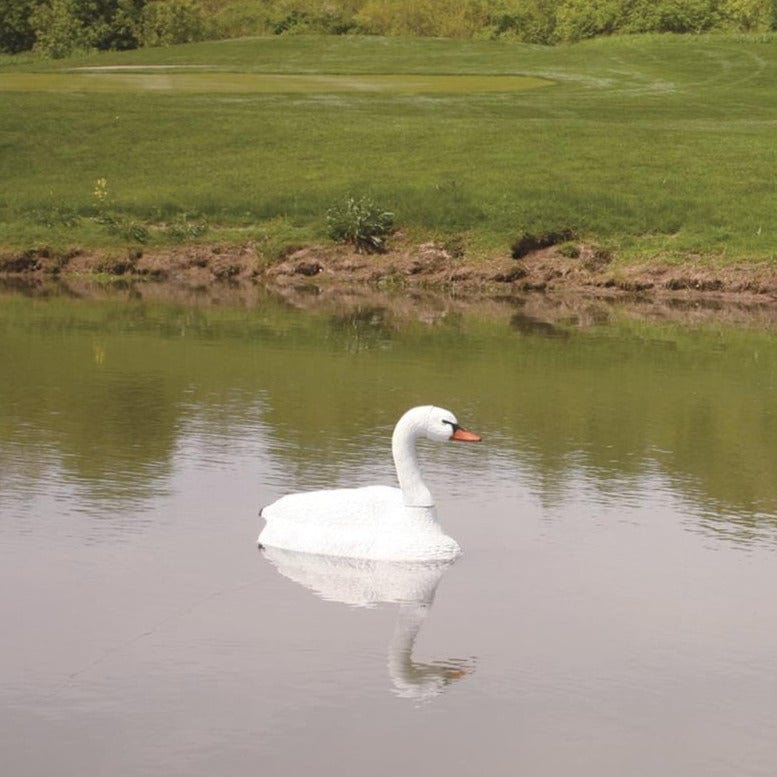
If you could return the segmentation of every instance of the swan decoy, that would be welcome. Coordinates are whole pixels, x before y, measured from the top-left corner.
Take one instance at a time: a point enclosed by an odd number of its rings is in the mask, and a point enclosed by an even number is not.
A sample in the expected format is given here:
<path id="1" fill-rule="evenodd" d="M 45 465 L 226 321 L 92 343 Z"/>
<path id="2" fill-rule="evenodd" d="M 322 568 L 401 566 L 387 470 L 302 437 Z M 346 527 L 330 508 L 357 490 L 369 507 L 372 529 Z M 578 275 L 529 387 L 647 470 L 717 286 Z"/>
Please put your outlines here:
<path id="1" fill-rule="evenodd" d="M 313 491 L 286 495 L 261 510 L 260 515 L 267 522 L 258 539 L 259 546 L 326 555 L 377 560 L 404 561 L 449 561 L 460 555 L 461 550 L 457 542 L 445 534 L 437 520 L 434 501 L 421 476 L 416 449 L 416 440 L 421 437 L 436 441 L 480 441 L 481 437 L 463 428 L 450 411 L 430 405 L 411 408 L 398 421 L 392 434 L 392 452 L 400 488 L 373 486 Z"/>

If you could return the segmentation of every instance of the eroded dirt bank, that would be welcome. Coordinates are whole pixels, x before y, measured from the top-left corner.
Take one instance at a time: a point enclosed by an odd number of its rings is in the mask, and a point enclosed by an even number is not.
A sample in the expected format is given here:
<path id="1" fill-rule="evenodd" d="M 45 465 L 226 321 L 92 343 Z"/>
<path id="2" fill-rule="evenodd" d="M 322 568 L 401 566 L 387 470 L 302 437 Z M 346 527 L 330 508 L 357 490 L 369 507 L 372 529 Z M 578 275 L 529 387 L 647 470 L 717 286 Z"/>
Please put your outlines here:
<path id="1" fill-rule="evenodd" d="M 432 289 L 466 293 L 509 295 L 534 291 L 553 292 L 584 292 L 593 296 L 698 297 L 757 301 L 763 303 L 777 301 L 777 265 L 766 263 L 716 267 L 688 262 L 678 266 L 659 262 L 625 266 L 611 260 L 607 254 L 581 243 L 574 256 L 564 255 L 557 246 L 531 251 L 517 260 L 508 255 L 485 260 L 471 260 L 453 255 L 436 243 L 401 247 L 382 254 L 358 254 L 348 247 L 334 246 L 299 248 L 270 263 L 262 257 L 252 243 L 241 245 L 191 245 L 110 253 L 80 249 L 57 253 L 43 249 L 18 253 L 0 253 L 0 276 L 26 278 L 100 276 L 129 280 L 168 281 L 183 287 L 199 288 L 219 283 L 260 284 L 284 293 L 297 289 L 345 291 L 353 286 L 383 290 Z"/>

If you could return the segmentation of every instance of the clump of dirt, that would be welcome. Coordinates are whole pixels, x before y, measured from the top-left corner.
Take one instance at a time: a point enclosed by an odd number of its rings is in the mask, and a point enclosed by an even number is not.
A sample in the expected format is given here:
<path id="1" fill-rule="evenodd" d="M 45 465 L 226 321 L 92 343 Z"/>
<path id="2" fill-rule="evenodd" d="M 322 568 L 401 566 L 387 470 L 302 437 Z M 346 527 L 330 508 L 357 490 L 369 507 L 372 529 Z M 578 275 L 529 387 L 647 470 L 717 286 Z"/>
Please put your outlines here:
<path id="1" fill-rule="evenodd" d="M 234 246 L 192 244 L 167 248 L 142 249 L 138 248 L 97 250 L 91 249 L 75 249 L 59 252 L 54 252 L 44 248 L 15 253 L 0 253 L 0 275 L 33 274 L 79 276 L 102 275 L 139 280 L 175 281 L 193 286 L 206 285 L 210 283 L 235 280 L 242 281 L 255 279 L 259 273 L 259 259 L 253 244 Z"/>
<path id="2" fill-rule="evenodd" d="M 61 252 L 53 252 L 46 248 L 34 248 L 14 253 L 0 253 L 0 275 L 12 275 L 34 273 L 56 275 L 74 258 L 81 254 L 81 250 L 77 249 Z"/>
<path id="3" fill-rule="evenodd" d="M 513 244 L 511 248 L 511 256 L 515 259 L 520 259 L 532 253 L 554 246 L 572 241 L 576 236 L 574 231 L 570 229 L 562 229 L 538 234 L 523 232 Z"/>
<path id="4" fill-rule="evenodd" d="M 170 280 L 196 285 L 205 285 L 212 282 L 247 280 L 254 278 L 257 272 L 258 257 L 253 243 L 240 246 L 205 245 L 194 244 L 192 245 L 145 252 L 137 263 L 136 270 L 139 275 L 157 279 Z"/>

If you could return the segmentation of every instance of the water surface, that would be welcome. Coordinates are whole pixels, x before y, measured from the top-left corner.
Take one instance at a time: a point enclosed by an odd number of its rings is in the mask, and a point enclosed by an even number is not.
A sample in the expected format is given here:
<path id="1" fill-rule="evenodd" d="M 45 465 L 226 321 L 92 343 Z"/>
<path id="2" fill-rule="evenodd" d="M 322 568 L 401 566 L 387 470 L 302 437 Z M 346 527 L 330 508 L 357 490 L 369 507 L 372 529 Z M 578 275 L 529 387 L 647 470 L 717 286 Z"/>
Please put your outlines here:
<path id="1" fill-rule="evenodd" d="M 650 314 L 598 303 L 567 307 L 530 300 L 473 305 L 441 298 L 316 303 L 309 312 L 271 296 L 240 304 L 156 301 L 144 289 L 85 299 L 4 292 L 0 297 L 0 654 L 0 746 L 8 775 L 212 775 L 339 773 L 469 775 L 772 775 L 777 758 L 777 612 L 772 602 L 777 576 L 777 343 L 772 313 L 663 309 Z M 465 549 L 457 564 L 438 568 L 316 559 L 256 550 L 257 508 L 291 490 L 393 481 L 388 435 L 405 408 L 430 401 L 448 407 L 485 439 L 479 446 L 422 446 L 421 457 L 445 527 Z"/>

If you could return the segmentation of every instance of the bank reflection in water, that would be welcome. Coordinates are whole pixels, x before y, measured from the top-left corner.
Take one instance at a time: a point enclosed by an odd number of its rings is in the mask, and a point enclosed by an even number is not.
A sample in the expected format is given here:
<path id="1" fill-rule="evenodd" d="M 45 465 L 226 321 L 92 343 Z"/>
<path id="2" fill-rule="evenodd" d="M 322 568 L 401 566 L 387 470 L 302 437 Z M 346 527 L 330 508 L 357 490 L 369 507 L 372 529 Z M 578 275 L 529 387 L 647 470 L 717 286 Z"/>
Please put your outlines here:
<path id="1" fill-rule="evenodd" d="M 431 609 L 439 582 L 453 562 L 441 563 L 394 562 L 355 559 L 300 553 L 274 548 L 263 548 L 262 553 L 283 576 L 307 588 L 326 601 L 338 602 L 354 607 L 370 607 L 385 603 L 397 605 L 397 617 L 394 631 L 388 643 L 387 660 L 388 674 L 395 694 L 403 698 L 426 701 L 442 693 L 452 684 L 474 671 L 475 659 L 445 659 L 424 663 L 414 660 L 413 651 L 418 634 Z"/>
<path id="2" fill-rule="evenodd" d="M 667 304 L 650 313 L 599 302 L 555 309 L 553 299 L 535 295 L 519 302 L 482 301 L 476 308 L 445 298 L 415 300 L 404 295 L 365 302 L 309 302 L 310 310 L 296 309 L 270 296 L 250 308 L 180 304 L 111 297 L 75 300 L 56 296 L 33 300 L 3 291 L 0 283 L 0 351 L 10 379 L 0 382 L 0 465 L 5 499 L 46 493 L 74 483 L 92 515 L 153 504 L 162 491 L 174 492 L 177 467 L 192 423 L 228 445 L 260 424 L 271 460 L 263 483 L 275 472 L 294 474 L 276 481 L 284 488 L 353 484 L 353 473 L 390 478 L 384 443 L 399 412 L 422 401 L 443 401 L 474 420 L 491 442 L 466 468 L 491 483 L 494 452 L 527 473 L 545 505 L 558 493 L 567 494 L 580 471 L 593 491 L 620 500 L 619 486 L 661 474 L 663 486 L 707 526 L 726 530 L 752 522 L 742 538 L 777 532 L 777 338 L 774 306 L 748 313 L 727 308 L 707 318 L 697 308 L 689 320 Z M 444 461 L 447 452 L 430 453 L 432 461 Z"/>

